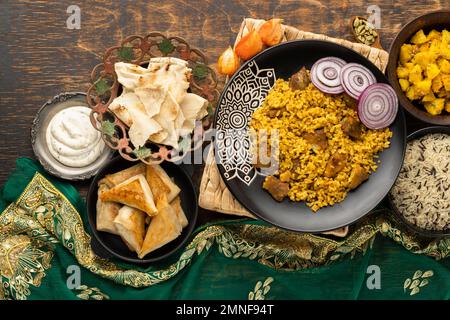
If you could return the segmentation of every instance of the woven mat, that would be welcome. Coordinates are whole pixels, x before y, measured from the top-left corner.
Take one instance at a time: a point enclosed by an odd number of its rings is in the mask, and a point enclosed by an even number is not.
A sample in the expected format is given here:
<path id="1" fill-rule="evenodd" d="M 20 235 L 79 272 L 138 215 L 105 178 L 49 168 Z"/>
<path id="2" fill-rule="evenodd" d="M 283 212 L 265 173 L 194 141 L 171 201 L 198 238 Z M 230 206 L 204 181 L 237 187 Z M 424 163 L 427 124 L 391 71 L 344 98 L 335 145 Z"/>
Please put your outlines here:
<path id="1" fill-rule="evenodd" d="M 213 151 L 211 147 L 202 177 L 200 188 L 199 204 L 202 208 L 227 214 L 249 217 L 254 218 L 247 210 L 243 208 L 226 187 L 221 177 L 216 164 L 213 160 Z M 290 26 L 283 26 L 284 34 L 283 41 L 303 39 L 317 39 L 331 41 L 350 48 L 360 53 L 374 63 L 380 70 L 384 72 L 388 61 L 388 52 L 362 44 L 356 43 L 341 39 L 333 38 L 323 35 L 302 31 Z M 248 18 L 243 21 L 235 42 L 235 46 L 239 40 L 250 31 L 258 28 L 266 21 Z M 348 232 L 348 227 L 325 233 L 341 237 L 345 237 Z"/>

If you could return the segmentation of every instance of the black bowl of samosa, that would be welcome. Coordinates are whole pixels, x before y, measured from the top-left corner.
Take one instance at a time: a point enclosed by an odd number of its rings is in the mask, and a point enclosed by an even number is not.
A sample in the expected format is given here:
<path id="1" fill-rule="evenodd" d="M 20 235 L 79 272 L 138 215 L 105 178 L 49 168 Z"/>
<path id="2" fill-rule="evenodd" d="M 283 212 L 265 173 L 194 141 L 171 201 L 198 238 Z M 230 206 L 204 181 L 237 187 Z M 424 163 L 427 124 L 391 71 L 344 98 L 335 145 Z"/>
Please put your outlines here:
<path id="1" fill-rule="evenodd" d="M 196 222 L 198 209 L 196 192 L 190 179 L 183 169 L 172 163 L 164 162 L 159 165 L 149 165 L 130 162 L 118 156 L 105 165 L 95 177 L 91 184 L 87 199 L 88 219 L 94 239 L 101 251 L 107 252 L 106 256 L 114 257 L 133 263 L 149 263 L 159 261 L 169 256 L 183 246 L 193 232 Z"/>

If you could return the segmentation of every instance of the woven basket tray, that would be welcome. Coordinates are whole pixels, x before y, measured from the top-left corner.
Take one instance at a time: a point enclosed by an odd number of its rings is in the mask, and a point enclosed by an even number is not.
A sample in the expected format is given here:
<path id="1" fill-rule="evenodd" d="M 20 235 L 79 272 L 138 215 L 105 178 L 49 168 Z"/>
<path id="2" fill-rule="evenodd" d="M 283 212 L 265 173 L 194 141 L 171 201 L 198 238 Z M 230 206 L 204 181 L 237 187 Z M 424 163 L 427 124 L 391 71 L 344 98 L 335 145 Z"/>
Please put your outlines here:
<path id="1" fill-rule="evenodd" d="M 217 167 L 213 160 L 213 148 L 210 149 L 201 182 L 200 189 L 199 204 L 202 208 L 223 213 L 254 218 L 248 211 L 243 208 L 226 187 L 221 177 Z M 388 52 L 362 44 L 356 43 L 341 39 L 333 38 L 324 35 L 307 32 L 302 31 L 290 26 L 283 26 L 284 34 L 283 41 L 303 39 L 317 39 L 331 41 L 350 48 L 358 52 L 369 59 L 373 63 L 384 73 L 388 60 Z M 239 40 L 250 31 L 258 28 L 266 21 L 248 18 L 243 21 L 235 42 L 235 46 Z M 346 227 L 326 233 L 342 237 L 347 235 L 348 231 L 348 227 Z"/>

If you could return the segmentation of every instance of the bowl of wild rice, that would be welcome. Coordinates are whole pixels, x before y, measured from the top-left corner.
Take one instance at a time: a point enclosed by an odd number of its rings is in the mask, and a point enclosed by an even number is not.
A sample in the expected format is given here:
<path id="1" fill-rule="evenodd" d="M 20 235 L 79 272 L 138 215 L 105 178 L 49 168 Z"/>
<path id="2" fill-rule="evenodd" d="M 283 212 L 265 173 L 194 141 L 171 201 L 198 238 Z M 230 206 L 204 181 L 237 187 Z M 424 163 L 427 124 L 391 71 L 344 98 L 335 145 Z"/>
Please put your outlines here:
<path id="1" fill-rule="evenodd" d="M 404 162 L 399 175 L 388 197 L 391 205 L 398 217 L 412 230 L 424 236 L 441 237 L 450 235 L 450 127 L 429 127 L 417 131 L 408 136 Z"/>

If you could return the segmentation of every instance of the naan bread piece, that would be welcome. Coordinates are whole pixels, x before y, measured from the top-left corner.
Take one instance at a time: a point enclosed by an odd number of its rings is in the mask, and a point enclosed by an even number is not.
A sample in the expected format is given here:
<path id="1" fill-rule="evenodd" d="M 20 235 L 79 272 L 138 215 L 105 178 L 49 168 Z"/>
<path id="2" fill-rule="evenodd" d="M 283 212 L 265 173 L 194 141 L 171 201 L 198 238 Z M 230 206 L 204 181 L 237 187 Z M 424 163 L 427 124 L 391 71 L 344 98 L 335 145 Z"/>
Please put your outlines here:
<path id="1" fill-rule="evenodd" d="M 162 130 L 162 127 L 154 120 L 148 116 L 144 105 L 139 98 L 138 95 L 133 92 L 127 92 L 116 98 L 110 103 L 109 109 L 115 113 L 129 128 L 129 132 L 128 133 L 131 141 L 135 147 L 139 147 L 145 144 L 150 136 Z"/>
<path id="2" fill-rule="evenodd" d="M 134 94 L 131 92 L 123 92 L 122 94 L 114 99 L 108 107 L 108 109 L 112 111 L 121 121 L 129 127 L 132 125 L 133 121 L 131 115 L 128 110 L 128 106 L 132 104 Z"/>
<path id="3" fill-rule="evenodd" d="M 155 86 L 160 86 L 166 88 L 172 95 L 177 103 L 181 102 L 186 94 L 189 87 L 189 80 L 192 70 L 187 67 L 187 62 L 182 62 L 185 60 L 169 57 L 164 57 L 162 58 L 153 58 L 149 60 L 148 70 L 154 75 L 152 84 Z"/>
<path id="4" fill-rule="evenodd" d="M 135 88 L 142 87 L 151 86 L 153 81 L 154 75 L 147 69 L 134 64 L 122 62 L 117 62 L 114 66 L 116 74 L 117 74 L 118 82 L 122 84 L 128 91 L 134 91 Z"/>
<path id="5" fill-rule="evenodd" d="M 143 244 L 138 256 L 142 259 L 149 253 L 161 247 L 177 238 L 181 234 L 182 228 L 178 220 L 177 215 L 173 207 L 167 202 L 167 198 L 163 196 L 163 198 L 158 200 L 158 208 L 159 214 L 153 217 L 147 230 Z"/>
<path id="6" fill-rule="evenodd" d="M 136 88 L 134 92 L 138 97 L 143 104 L 145 108 L 146 112 L 149 117 L 153 117 L 159 113 L 160 113 L 161 106 L 165 100 L 167 95 L 167 91 L 162 87 L 158 87 L 154 87 Z"/>
<path id="7" fill-rule="evenodd" d="M 207 109 L 208 105 L 208 101 L 202 97 L 198 95 L 191 93 L 187 93 L 186 95 L 179 105 L 181 109 L 185 119 L 179 132 L 183 136 L 191 133 L 195 127 L 195 121 L 198 120 L 203 119 L 208 113 Z"/>
<path id="8" fill-rule="evenodd" d="M 147 216 L 144 212 L 128 206 L 123 206 L 119 211 L 117 216 L 114 221 L 115 226 L 118 232 L 122 239 L 128 247 L 129 249 L 138 253 L 140 252 L 143 242 L 145 234 L 145 220 Z"/>
<path id="9" fill-rule="evenodd" d="M 167 201 L 171 202 L 177 197 L 181 190 L 172 180 L 167 174 L 163 168 L 159 165 L 146 165 L 146 179 L 153 193 L 155 202 L 156 202 L 160 199 L 165 195 L 167 197 Z"/>
<path id="10" fill-rule="evenodd" d="M 121 183 L 130 178 L 140 174 L 145 174 L 146 168 L 145 164 L 144 163 L 140 163 L 121 171 L 111 174 L 106 175 L 101 181 L 105 183 L 111 188 Z"/>
<path id="11" fill-rule="evenodd" d="M 117 203 L 113 202 L 105 202 L 100 199 L 100 194 L 109 189 L 106 183 L 100 183 L 98 191 L 98 199 L 96 205 L 96 230 L 106 232 L 113 234 L 119 234 L 114 224 L 114 220 L 118 214 L 121 205 Z"/>
<path id="12" fill-rule="evenodd" d="M 109 201 L 118 202 L 131 207 L 144 211 L 150 216 L 154 216 L 158 214 L 153 198 L 153 195 L 144 175 L 140 174 L 131 178 L 100 194 L 100 199 L 103 201 Z"/>
<path id="13" fill-rule="evenodd" d="M 181 205 L 181 201 L 180 197 L 176 197 L 171 203 L 171 205 L 175 211 L 177 215 L 178 220 L 182 228 L 185 228 L 188 224 L 188 220 Z"/>
<path id="14" fill-rule="evenodd" d="M 156 143 L 160 143 L 171 146 L 178 149 L 179 132 L 178 134 L 177 129 L 175 126 L 177 119 L 182 112 L 178 104 L 170 92 L 168 92 L 167 96 L 162 106 L 159 114 L 154 117 L 154 118 L 163 129 L 163 131 L 167 133 L 167 137 L 163 140 L 159 142 L 154 140 L 154 135 L 149 138 Z"/>

